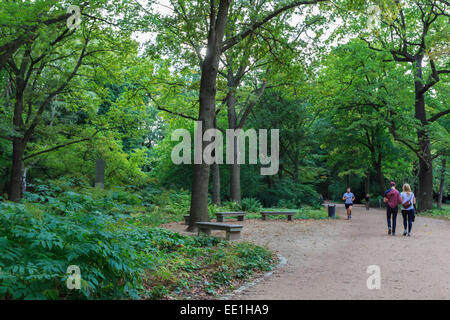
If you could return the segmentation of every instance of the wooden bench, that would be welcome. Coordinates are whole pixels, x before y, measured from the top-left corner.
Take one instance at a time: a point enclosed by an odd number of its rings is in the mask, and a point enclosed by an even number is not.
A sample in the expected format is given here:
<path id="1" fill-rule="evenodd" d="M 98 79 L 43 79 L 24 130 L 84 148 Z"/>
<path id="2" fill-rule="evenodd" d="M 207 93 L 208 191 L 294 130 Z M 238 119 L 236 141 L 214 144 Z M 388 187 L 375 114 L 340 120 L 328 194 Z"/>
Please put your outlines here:
<path id="1" fill-rule="evenodd" d="M 240 221 L 244 221 L 246 213 L 247 212 L 216 212 L 217 222 L 223 222 L 225 217 L 237 217 L 237 220 Z"/>
<path id="2" fill-rule="evenodd" d="M 198 228 L 198 235 L 200 235 L 200 233 L 204 233 L 209 235 L 211 232 L 211 230 L 222 230 L 226 231 L 226 239 L 229 240 L 235 240 L 240 238 L 240 233 L 243 228 L 243 226 L 241 225 L 227 224 L 222 223 L 206 222 L 197 222 L 196 224 Z"/>
<path id="3" fill-rule="evenodd" d="M 189 225 L 189 221 L 190 215 L 184 215 L 184 223 L 185 225 Z"/>
<path id="4" fill-rule="evenodd" d="M 292 215 L 293 217 L 296 213 L 297 212 L 289 211 L 263 211 L 262 213 L 261 211 L 262 219 L 262 220 L 266 221 L 266 216 L 271 215 L 286 215 L 288 220 L 288 221 L 292 221 Z"/>

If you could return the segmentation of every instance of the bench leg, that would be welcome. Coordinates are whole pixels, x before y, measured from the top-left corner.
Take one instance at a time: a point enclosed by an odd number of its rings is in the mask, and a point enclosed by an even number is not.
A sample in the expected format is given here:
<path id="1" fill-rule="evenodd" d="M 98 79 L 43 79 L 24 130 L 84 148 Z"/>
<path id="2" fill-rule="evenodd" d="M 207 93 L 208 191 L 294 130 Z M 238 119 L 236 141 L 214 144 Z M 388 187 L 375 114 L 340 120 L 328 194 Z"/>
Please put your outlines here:
<path id="1" fill-rule="evenodd" d="M 244 218 L 246 217 L 242 216 L 238 216 L 237 219 L 239 221 L 244 221 Z"/>
<path id="2" fill-rule="evenodd" d="M 262 220 L 265 221 L 266 219 L 266 215 L 262 215 Z"/>
<path id="3" fill-rule="evenodd" d="M 223 222 L 224 217 L 222 216 L 217 216 L 217 222 Z"/>
<path id="4" fill-rule="evenodd" d="M 185 220 L 184 223 L 185 225 L 189 225 L 189 218 L 187 217 L 183 220 Z"/>
<path id="5" fill-rule="evenodd" d="M 199 227 L 198 230 L 198 235 L 199 237 L 201 233 L 203 233 L 209 235 L 211 234 L 211 230 L 209 229 L 203 229 Z"/>
<path id="6" fill-rule="evenodd" d="M 288 215 L 288 221 L 292 221 L 292 215 Z"/>
<path id="7" fill-rule="evenodd" d="M 240 239 L 240 231 L 236 231 L 232 232 L 231 231 L 227 231 L 226 234 L 226 240 L 235 240 Z"/>

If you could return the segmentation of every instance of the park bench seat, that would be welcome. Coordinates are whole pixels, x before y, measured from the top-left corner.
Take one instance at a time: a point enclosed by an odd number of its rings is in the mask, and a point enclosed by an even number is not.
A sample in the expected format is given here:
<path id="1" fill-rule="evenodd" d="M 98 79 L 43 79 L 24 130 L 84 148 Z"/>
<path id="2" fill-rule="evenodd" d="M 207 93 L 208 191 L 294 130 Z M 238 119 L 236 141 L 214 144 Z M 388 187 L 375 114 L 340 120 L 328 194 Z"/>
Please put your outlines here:
<path id="1" fill-rule="evenodd" d="M 225 217 L 237 217 L 237 220 L 240 221 L 244 221 L 246 213 L 247 212 L 216 212 L 217 222 L 223 222 Z"/>
<path id="2" fill-rule="evenodd" d="M 205 222 L 197 222 L 196 224 L 198 228 L 198 235 L 200 235 L 200 233 L 204 233 L 209 235 L 211 232 L 211 230 L 222 230 L 226 231 L 226 239 L 229 240 L 235 240 L 240 238 L 240 233 L 244 226 L 240 225 L 228 224 L 223 223 Z"/>
<path id="3" fill-rule="evenodd" d="M 286 215 L 287 217 L 288 221 L 292 221 L 292 216 L 293 216 L 297 213 L 293 211 L 263 211 L 261 212 L 262 218 L 262 220 L 266 221 L 266 216 L 271 215 Z"/>

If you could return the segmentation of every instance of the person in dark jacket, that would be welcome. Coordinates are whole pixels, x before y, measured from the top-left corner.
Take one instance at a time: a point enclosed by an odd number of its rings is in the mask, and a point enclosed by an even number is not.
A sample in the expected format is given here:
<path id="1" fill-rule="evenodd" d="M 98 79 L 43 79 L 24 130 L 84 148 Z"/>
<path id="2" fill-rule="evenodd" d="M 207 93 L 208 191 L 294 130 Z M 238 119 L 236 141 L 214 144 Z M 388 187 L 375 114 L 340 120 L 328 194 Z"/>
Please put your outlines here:
<path id="1" fill-rule="evenodd" d="M 393 180 L 390 184 L 390 189 L 385 192 L 383 202 L 387 204 L 387 218 L 388 234 L 395 236 L 396 226 L 396 220 L 398 212 L 398 205 L 402 203 L 401 199 L 400 194 L 396 188 L 396 184 Z M 391 218 L 392 220 L 392 226 L 391 223 Z"/>

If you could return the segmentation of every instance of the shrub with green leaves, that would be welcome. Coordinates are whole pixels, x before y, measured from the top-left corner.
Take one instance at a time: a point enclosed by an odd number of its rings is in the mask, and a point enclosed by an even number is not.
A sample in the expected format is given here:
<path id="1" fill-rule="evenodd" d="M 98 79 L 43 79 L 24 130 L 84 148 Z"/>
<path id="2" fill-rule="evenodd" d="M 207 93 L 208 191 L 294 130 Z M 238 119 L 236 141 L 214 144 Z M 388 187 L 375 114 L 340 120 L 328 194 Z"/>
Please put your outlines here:
<path id="1" fill-rule="evenodd" d="M 251 212 L 258 212 L 261 210 L 262 206 L 261 202 L 258 200 L 254 198 L 245 198 L 241 200 L 240 207 L 242 211 Z"/>
<path id="2" fill-rule="evenodd" d="M 260 192 L 258 198 L 265 207 L 272 207 L 276 206 L 281 207 L 285 207 L 288 203 L 291 209 L 295 209 L 307 205 L 317 208 L 321 205 L 321 200 L 319 195 L 312 186 L 293 182 L 290 180 L 279 180 L 270 188 L 266 188 Z"/>
<path id="3" fill-rule="evenodd" d="M 35 193 L 27 193 L 25 200 L 20 203 L 0 202 L 0 292 L 0 299 L 127 299 L 179 297 L 187 294 L 189 288 L 195 287 L 212 294 L 219 288 L 228 287 L 232 279 L 244 279 L 255 272 L 269 269 L 272 262 L 272 254 L 267 250 L 252 244 L 232 244 L 226 241 L 206 236 L 198 237 L 185 237 L 167 230 L 145 225 L 142 220 L 137 220 L 135 210 L 141 208 L 138 203 L 141 198 L 131 196 L 126 190 L 108 190 L 87 189 L 88 194 L 76 192 L 58 184 L 34 186 Z M 79 266 L 81 273 L 81 290 L 69 290 L 66 283 L 68 277 L 67 270 L 72 265 Z M 174 203 L 172 198 L 165 206 Z M 208 286 L 203 280 L 208 278 Z M 223 271 L 223 276 L 218 275 Z"/>
<path id="4" fill-rule="evenodd" d="M 0 250 L 2 254 L 0 260 L 0 297 L 18 299 L 97 298 L 137 298 L 139 285 L 143 272 L 143 268 L 149 268 L 152 263 L 151 259 L 144 259 L 137 249 L 136 240 L 131 237 L 134 228 L 118 218 L 95 211 L 88 214 L 82 213 L 70 213 L 64 216 L 46 212 L 44 207 L 22 204 L 0 203 Z M 81 270 L 82 282 L 81 290 L 68 290 L 66 284 L 66 270 L 71 265 L 77 265 Z"/>

